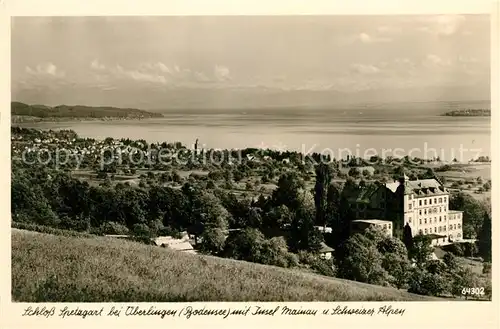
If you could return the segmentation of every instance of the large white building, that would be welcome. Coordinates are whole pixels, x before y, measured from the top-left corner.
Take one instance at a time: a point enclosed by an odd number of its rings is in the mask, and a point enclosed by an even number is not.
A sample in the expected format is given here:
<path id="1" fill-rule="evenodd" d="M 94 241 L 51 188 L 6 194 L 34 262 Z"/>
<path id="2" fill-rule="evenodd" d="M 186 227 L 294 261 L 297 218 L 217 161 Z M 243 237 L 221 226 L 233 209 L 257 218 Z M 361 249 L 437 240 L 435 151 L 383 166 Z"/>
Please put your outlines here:
<path id="1" fill-rule="evenodd" d="M 378 218 L 393 221 L 394 236 L 402 237 L 404 225 L 409 224 L 413 236 L 418 234 L 429 235 L 432 239 L 433 245 L 446 245 L 463 239 L 462 224 L 462 211 L 449 210 L 449 191 L 436 179 L 411 180 L 405 175 L 398 181 L 375 185 L 365 189 L 356 195 L 355 201 L 356 205 L 356 219 Z"/>

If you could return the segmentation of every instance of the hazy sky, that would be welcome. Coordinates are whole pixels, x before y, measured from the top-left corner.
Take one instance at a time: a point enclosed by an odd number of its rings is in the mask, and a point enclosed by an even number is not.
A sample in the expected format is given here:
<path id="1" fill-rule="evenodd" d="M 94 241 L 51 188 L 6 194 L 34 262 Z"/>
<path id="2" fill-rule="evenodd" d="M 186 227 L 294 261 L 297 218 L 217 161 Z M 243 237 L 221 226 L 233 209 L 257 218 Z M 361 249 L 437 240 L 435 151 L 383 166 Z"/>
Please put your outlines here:
<path id="1" fill-rule="evenodd" d="M 205 17 L 118 17 L 14 18 L 12 24 L 12 99 L 32 103 L 83 103 L 82 95 L 108 105 L 138 104 L 132 98 L 141 90 L 148 90 L 149 94 L 182 89 L 221 89 L 262 87 L 289 90 L 329 90 L 349 92 L 422 88 L 432 90 L 448 87 L 489 88 L 490 60 L 490 24 L 488 15 L 465 15 L 461 16 L 339 16 L 251 17 L 247 16 Z M 152 107 L 161 107 L 161 104 L 147 104 Z"/>

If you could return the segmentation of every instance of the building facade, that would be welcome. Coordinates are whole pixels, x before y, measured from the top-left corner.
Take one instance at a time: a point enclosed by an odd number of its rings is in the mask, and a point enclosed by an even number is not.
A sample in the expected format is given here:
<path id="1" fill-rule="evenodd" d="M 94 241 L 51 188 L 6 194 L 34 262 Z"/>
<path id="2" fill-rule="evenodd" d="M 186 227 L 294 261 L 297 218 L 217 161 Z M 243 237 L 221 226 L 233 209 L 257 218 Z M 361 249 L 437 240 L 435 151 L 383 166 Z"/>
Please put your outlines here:
<path id="1" fill-rule="evenodd" d="M 357 195 L 354 201 L 355 207 L 355 215 L 357 219 L 379 218 L 392 221 L 394 236 L 402 238 L 403 228 L 407 224 L 411 227 L 413 237 L 418 234 L 429 235 L 433 240 L 433 245 L 444 245 L 463 240 L 462 222 L 463 212 L 449 209 L 449 191 L 436 179 L 409 180 L 405 174 L 399 181 L 383 184 L 378 184 L 362 189 Z"/>

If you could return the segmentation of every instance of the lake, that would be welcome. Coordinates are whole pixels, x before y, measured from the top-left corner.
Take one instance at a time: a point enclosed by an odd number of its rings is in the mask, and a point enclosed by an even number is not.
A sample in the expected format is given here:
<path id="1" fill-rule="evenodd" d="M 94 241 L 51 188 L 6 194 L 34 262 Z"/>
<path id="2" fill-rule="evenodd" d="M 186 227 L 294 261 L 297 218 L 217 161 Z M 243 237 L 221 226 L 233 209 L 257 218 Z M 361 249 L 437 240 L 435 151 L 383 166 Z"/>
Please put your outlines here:
<path id="1" fill-rule="evenodd" d="M 321 109 L 257 109 L 244 111 L 238 110 L 173 110 L 163 111 L 164 118 L 137 120 L 24 123 L 17 126 L 44 129 L 72 129 L 81 136 L 102 139 L 106 137 L 138 139 L 144 139 L 150 142 L 172 142 L 179 141 L 191 147 L 198 137 L 200 146 L 207 148 L 235 148 L 258 147 L 306 152 L 321 152 L 330 154 L 337 158 L 344 157 L 349 153 L 358 156 L 370 156 L 376 154 L 383 156 L 403 156 L 409 153 L 412 157 L 431 158 L 437 156 L 448 161 L 456 157 L 460 161 L 467 161 L 480 155 L 490 155 L 490 117 L 441 117 L 442 109 L 417 108 L 407 109 Z"/>

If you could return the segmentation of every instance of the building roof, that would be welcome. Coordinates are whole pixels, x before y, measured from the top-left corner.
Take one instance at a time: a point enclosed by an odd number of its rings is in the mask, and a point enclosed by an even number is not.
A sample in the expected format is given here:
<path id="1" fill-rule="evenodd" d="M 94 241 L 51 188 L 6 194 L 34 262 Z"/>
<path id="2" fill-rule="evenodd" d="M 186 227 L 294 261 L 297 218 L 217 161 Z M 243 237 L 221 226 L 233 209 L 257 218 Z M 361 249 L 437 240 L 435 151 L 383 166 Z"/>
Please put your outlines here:
<path id="1" fill-rule="evenodd" d="M 194 251 L 194 249 L 193 247 L 189 242 L 185 241 L 186 242 L 181 242 L 177 243 L 167 244 L 168 248 L 179 251 Z"/>
<path id="2" fill-rule="evenodd" d="M 428 196 L 437 195 L 448 194 L 447 190 L 437 179 L 431 178 L 433 179 L 410 180 L 409 181 L 405 175 L 405 194 L 413 193 L 419 196 Z M 390 183 L 386 183 L 385 185 L 391 192 L 395 193 L 400 185 L 400 182 L 392 182 Z"/>
<path id="3" fill-rule="evenodd" d="M 463 211 L 455 210 L 449 210 L 448 213 L 451 214 L 463 213 Z"/>
<path id="4" fill-rule="evenodd" d="M 322 232 L 327 233 L 332 233 L 333 231 L 332 227 L 316 226 L 315 227 L 316 229 Z"/>
<path id="5" fill-rule="evenodd" d="M 334 249 L 330 247 L 323 242 L 321 242 L 321 247 L 319 251 L 320 253 L 324 253 L 333 252 L 334 250 Z"/>
<path id="6" fill-rule="evenodd" d="M 385 184 L 386 188 L 390 190 L 391 192 L 395 193 L 397 189 L 400 185 L 400 183 L 398 182 L 390 182 Z"/>
<path id="7" fill-rule="evenodd" d="M 358 223 L 363 222 L 363 223 L 376 224 L 385 224 L 392 223 L 392 221 L 376 219 L 360 219 L 358 220 L 353 220 L 352 222 Z"/>
<path id="8" fill-rule="evenodd" d="M 347 198 L 349 202 L 364 203 L 369 203 L 370 201 L 370 197 L 379 189 L 380 185 L 374 184 L 369 184 L 364 187 L 353 188 L 348 191 L 343 193 L 347 193 Z"/>
<path id="9" fill-rule="evenodd" d="M 429 234 L 425 235 L 429 237 L 433 240 L 441 238 L 445 238 L 448 236 L 444 235 L 432 234 Z"/>

